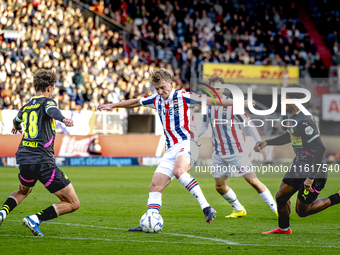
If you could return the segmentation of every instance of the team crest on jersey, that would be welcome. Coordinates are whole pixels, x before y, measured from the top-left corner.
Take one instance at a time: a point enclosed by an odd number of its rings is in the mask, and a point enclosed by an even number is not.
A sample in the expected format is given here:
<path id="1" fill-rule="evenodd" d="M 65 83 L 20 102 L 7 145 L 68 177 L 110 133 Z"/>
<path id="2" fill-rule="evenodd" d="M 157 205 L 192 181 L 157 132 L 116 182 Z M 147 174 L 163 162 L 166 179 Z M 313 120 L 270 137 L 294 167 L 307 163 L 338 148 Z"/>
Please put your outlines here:
<path id="1" fill-rule="evenodd" d="M 305 133 L 308 135 L 311 135 L 313 132 L 313 128 L 311 126 L 307 126 L 305 129 Z"/>
<path id="2" fill-rule="evenodd" d="M 53 102 L 52 100 L 48 102 L 47 105 L 50 106 L 54 106 L 55 105 L 54 100 Z"/>

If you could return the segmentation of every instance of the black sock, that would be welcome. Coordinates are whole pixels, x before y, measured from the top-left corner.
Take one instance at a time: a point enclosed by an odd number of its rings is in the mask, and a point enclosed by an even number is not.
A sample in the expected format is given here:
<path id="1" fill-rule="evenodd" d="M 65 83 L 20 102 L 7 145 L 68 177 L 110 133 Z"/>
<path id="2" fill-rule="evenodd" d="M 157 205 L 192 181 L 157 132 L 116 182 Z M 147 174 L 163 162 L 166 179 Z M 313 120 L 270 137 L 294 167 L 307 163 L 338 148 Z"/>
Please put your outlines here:
<path id="1" fill-rule="evenodd" d="M 7 213 L 8 215 L 17 205 L 17 204 L 15 200 L 13 198 L 9 197 L 3 205 L 1 209 L 0 210 L 5 210 Z"/>
<path id="2" fill-rule="evenodd" d="M 331 205 L 339 204 L 340 202 L 340 195 L 339 193 L 335 193 L 337 194 L 334 194 L 328 197 L 330 199 L 331 203 Z"/>
<path id="3" fill-rule="evenodd" d="M 39 220 L 44 221 L 45 221 L 56 218 L 57 216 L 57 214 L 54 207 L 52 206 L 49 207 L 42 211 L 36 214 L 39 219 Z"/>
<path id="4" fill-rule="evenodd" d="M 290 218 L 289 216 L 283 216 L 285 217 L 280 217 L 278 218 L 279 226 L 281 229 L 285 229 L 290 227 L 290 222 L 289 224 Z"/>

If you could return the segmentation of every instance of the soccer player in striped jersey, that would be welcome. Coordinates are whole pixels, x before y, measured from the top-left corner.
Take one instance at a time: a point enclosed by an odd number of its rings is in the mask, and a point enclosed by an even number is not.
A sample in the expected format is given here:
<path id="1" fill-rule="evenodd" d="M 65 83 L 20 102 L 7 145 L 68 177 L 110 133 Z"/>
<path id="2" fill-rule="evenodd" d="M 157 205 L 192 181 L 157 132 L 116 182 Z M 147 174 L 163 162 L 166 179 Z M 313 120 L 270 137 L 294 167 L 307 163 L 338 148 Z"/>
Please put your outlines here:
<path id="1" fill-rule="evenodd" d="M 98 110 L 110 110 L 114 108 L 129 108 L 143 106 L 150 107 L 156 109 L 163 125 L 164 132 L 166 139 L 166 151 L 154 174 L 149 190 L 149 197 L 147 207 L 148 212 L 153 212 L 158 213 L 161 208 L 162 200 L 162 192 L 171 182 L 176 177 L 181 184 L 197 199 L 204 213 L 206 221 L 210 223 L 215 216 L 215 211 L 208 203 L 198 183 L 188 172 L 197 159 L 198 155 L 197 137 L 195 135 L 195 128 L 191 119 L 193 109 L 196 105 L 200 105 L 200 99 L 197 95 L 183 91 L 174 89 L 171 75 L 168 71 L 162 68 L 151 73 L 150 78 L 151 83 L 157 91 L 157 94 L 153 94 L 140 99 L 132 99 L 116 103 L 98 106 Z M 222 101 L 222 105 L 232 105 L 232 100 L 228 99 Z M 208 97 L 206 105 L 214 105 L 214 100 Z M 140 227 L 128 230 L 131 231 L 141 231 Z"/>
<path id="2" fill-rule="evenodd" d="M 208 106 L 207 115 L 203 115 L 203 121 L 199 135 L 200 137 L 208 129 L 208 125 L 211 125 L 213 133 L 213 153 L 212 158 L 214 171 L 212 175 L 215 180 L 215 186 L 217 191 L 234 209 L 230 215 L 226 216 L 226 218 L 246 217 L 246 211 L 244 207 L 239 201 L 235 193 L 227 184 L 227 178 L 233 176 L 238 177 L 242 176 L 258 193 L 261 198 L 268 204 L 273 213 L 277 214 L 277 206 L 269 190 L 257 177 L 255 173 L 251 171 L 252 167 L 252 163 L 248 155 L 244 153 L 245 145 L 245 137 L 240 126 L 245 124 L 247 129 L 256 142 L 260 141 L 261 139 L 256 128 L 247 125 L 249 118 L 247 114 L 241 115 L 233 115 L 233 106 Z M 209 80 L 209 85 L 213 87 L 224 83 L 223 79 L 217 76 L 212 76 Z M 228 99 L 223 93 L 224 88 L 215 88 L 216 91 L 221 99 Z"/>

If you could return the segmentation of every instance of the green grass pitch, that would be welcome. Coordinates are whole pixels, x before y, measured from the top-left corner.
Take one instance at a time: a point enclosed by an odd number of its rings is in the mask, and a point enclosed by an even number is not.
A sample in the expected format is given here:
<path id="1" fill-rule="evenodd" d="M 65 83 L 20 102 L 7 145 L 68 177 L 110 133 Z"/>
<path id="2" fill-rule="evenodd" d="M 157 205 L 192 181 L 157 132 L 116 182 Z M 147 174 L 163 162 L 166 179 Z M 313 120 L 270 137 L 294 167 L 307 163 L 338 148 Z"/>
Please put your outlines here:
<path id="1" fill-rule="evenodd" d="M 229 183 L 248 212 L 247 218 L 235 219 L 226 219 L 224 216 L 230 213 L 232 209 L 214 189 L 214 180 L 210 178 L 197 178 L 200 185 L 208 201 L 217 211 L 217 216 L 210 225 L 205 222 L 204 216 L 196 200 L 176 179 L 164 190 L 161 214 L 164 220 L 164 226 L 160 234 L 134 233 L 126 232 L 127 228 L 138 226 L 140 217 L 145 213 L 148 194 L 148 189 L 155 167 L 62 167 L 74 185 L 80 201 L 80 210 L 41 224 L 40 229 L 46 237 L 33 237 L 28 229 L 22 226 L 22 219 L 26 216 L 37 212 L 59 201 L 38 182 L 33 191 L 7 218 L 0 227 L 0 254 L 164 254 L 224 254 L 230 252 L 260 254 L 286 254 L 301 253 L 305 254 L 340 253 L 340 205 L 334 206 L 318 214 L 300 219 L 295 212 L 296 194 L 292 200 L 291 224 L 293 235 L 261 235 L 261 232 L 277 228 L 277 220 L 269 208 L 249 185 L 241 178 L 229 178 Z M 0 207 L 9 194 L 18 188 L 17 168 L 0 168 Z M 338 178 L 329 178 L 325 188 L 318 197 L 326 197 L 338 191 L 340 187 Z M 266 184 L 274 196 L 282 179 L 277 178 L 263 178 L 262 182 Z"/>

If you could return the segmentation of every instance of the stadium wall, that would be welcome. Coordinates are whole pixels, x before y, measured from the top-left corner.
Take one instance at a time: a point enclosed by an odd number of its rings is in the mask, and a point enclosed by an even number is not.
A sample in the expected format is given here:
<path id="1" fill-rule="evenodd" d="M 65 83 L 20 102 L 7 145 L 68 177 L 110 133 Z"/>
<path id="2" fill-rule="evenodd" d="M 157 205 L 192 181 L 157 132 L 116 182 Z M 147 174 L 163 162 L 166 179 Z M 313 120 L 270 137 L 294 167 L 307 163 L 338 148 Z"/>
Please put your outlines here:
<path id="1" fill-rule="evenodd" d="M 160 156 L 164 147 L 161 136 L 153 135 L 117 135 L 79 136 L 57 135 L 54 145 L 55 153 L 55 157 L 89 157 L 88 148 L 89 144 L 94 138 L 98 137 L 101 148 L 101 156 L 108 157 L 151 157 Z M 0 157 L 15 157 L 15 153 L 16 153 L 22 137 L 21 135 L 0 135 Z"/>
<path id="2" fill-rule="evenodd" d="M 56 164 L 60 166 L 125 166 L 132 165 L 155 166 L 160 162 L 164 149 L 165 141 L 164 137 L 155 135 L 113 135 L 83 136 L 57 135 L 55 143 L 55 150 Z M 0 166 L 16 166 L 15 154 L 22 137 L 21 135 L 0 135 Z M 291 163 L 295 156 L 291 144 L 281 146 L 268 146 L 265 148 L 267 156 L 266 163 Z M 340 161 L 340 148 L 339 150 L 340 137 L 328 136 L 323 136 L 322 139 L 326 147 L 325 157 L 331 161 Z M 210 165 L 212 151 L 211 138 L 207 137 L 200 137 L 201 144 L 198 165 Z M 243 148 L 245 153 L 249 154 L 252 161 L 256 164 L 263 162 L 262 154 L 253 152 L 255 142 L 251 137 L 247 137 L 245 146 Z M 94 138 L 99 138 L 99 143 L 103 152 L 101 156 L 91 156 L 87 150 L 89 145 Z M 266 139 L 271 138 L 263 136 L 262 139 Z"/>

